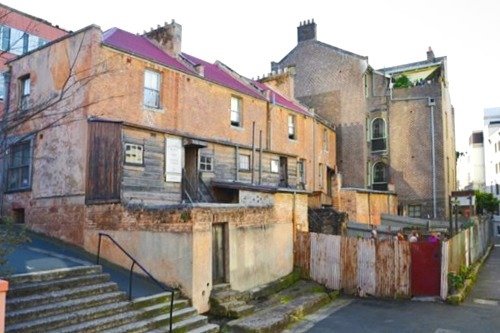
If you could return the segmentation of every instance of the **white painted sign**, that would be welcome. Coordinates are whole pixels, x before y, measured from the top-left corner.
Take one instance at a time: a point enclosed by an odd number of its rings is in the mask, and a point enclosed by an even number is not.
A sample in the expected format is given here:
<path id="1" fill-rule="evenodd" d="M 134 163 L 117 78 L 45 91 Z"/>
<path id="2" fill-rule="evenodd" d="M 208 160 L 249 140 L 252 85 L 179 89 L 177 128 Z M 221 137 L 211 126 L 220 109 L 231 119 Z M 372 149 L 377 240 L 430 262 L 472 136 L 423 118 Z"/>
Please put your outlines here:
<path id="1" fill-rule="evenodd" d="M 180 138 L 166 138 L 166 149 L 165 154 L 166 162 L 166 181 L 173 182 L 181 182 L 182 176 L 182 142 Z"/>

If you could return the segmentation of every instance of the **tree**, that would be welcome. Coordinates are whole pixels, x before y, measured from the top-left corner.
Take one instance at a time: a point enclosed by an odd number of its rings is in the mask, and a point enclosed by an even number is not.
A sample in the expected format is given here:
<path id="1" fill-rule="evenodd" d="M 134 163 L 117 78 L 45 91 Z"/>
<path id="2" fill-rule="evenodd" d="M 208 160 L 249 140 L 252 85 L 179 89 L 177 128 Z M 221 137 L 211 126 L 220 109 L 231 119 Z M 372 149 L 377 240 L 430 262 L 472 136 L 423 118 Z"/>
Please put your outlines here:
<path id="1" fill-rule="evenodd" d="M 495 213 L 498 210 L 500 202 L 493 194 L 477 190 L 476 192 L 475 190 L 476 204 L 476 213 L 478 214 L 482 214 L 485 212 L 491 213 Z"/>
<path id="2" fill-rule="evenodd" d="M 404 74 L 400 75 L 395 81 L 394 86 L 394 88 L 406 88 L 413 87 L 413 84 L 409 78 Z"/>

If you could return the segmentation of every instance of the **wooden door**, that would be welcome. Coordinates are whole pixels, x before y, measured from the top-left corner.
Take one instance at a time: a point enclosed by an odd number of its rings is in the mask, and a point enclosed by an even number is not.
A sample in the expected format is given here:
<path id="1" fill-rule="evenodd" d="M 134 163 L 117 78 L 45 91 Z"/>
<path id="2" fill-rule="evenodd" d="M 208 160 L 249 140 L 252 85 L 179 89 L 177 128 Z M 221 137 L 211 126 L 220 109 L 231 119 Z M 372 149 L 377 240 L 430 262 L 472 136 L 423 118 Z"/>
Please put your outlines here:
<path id="1" fill-rule="evenodd" d="M 212 265 L 213 285 L 226 282 L 226 226 L 223 222 L 219 224 L 213 224 L 212 229 Z"/>

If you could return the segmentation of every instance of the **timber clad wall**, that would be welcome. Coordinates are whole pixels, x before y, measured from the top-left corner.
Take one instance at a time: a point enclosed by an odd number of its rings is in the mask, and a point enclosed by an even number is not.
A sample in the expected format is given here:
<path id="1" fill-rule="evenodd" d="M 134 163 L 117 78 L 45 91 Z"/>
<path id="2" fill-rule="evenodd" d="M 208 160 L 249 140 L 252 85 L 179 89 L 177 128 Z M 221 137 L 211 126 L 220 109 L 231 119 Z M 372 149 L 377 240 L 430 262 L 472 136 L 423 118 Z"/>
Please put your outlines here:
<path id="1" fill-rule="evenodd" d="M 122 162 L 121 124 L 109 122 L 89 122 L 89 140 L 87 184 L 86 191 L 86 202 L 91 203 L 120 202 L 120 187 Z"/>
<path id="2" fill-rule="evenodd" d="M 160 133 L 136 130 L 124 127 L 123 130 L 123 140 L 122 145 L 129 143 L 143 146 L 143 153 L 144 165 L 135 165 L 123 164 L 122 195 L 124 204 L 130 204 L 159 205 L 178 204 L 181 200 L 181 187 L 180 182 L 165 182 L 165 136 Z"/>

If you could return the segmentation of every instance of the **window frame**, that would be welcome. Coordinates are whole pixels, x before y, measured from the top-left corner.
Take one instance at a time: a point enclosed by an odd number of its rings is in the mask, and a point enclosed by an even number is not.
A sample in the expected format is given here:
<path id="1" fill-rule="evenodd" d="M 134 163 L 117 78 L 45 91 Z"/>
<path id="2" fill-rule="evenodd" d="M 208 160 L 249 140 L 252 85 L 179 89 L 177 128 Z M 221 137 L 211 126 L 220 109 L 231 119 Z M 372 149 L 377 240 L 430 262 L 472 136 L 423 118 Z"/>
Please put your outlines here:
<path id="1" fill-rule="evenodd" d="M 288 114 L 287 121 L 288 129 L 287 134 L 288 132 L 288 139 L 293 140 L 297 140 L 297 119 L 296 115 L 290 114 Z"/>
<path id="2" fill-rule="evenodd" d="M 323 130 L 323 151 L 328 152 L 329 150 L 329 136 L 328 131 L 325 127 Z"/>
<path id="3" fill-rule="evenodd" d="M 381 186 L 386 185 L 383 187 L 387 188 L 384 190 L 387 190 L 388 184 L 388 168 L 387 164 L 381 161 L 374 163 L 372 167 L 372 189 L 374 190 L 378 190 L 374 188 L 377 186 Z M 377 179 L 377 168 L 380 164 L 382 166 L 383 174 L 383 180 Z"/>
<path id="4" fill-rule="evenodd" d="M 144 144 L 138 144 L 129 142 L 125 142 L 124 145 L 124 164 L 134 166 L 144 166 Z M 140 156 L 141 161 L 140 162 L 128 161 L 127 158 L 127 146 L 133 147 L 135 147 L 133 146 L 142 148 L 139 150 L 141 151 Z"/>
<path id="5" fill-rule="evenodd" d="M 158 110 L 161 109 L 161 95 L 162 77 L 162 73 L 158 71 L 149 68 L 145 68 L 144 72 L 143 93 L 143 105 L 145 108 Z M 157 87 L 149 87 L 147 77 L 148 79 L 148 74 L 153 75 L 157 80 Z M 154 103 L 150 104 L 149 105 L 150 99 L 148 96 L 154 96 Z"/>
<path id="6" fill-rule="evenodd" d="M 421 218 L 422 214 L 422 205 L 420 204 L 409 204 L 408 207 L 408 217 L 417 218 Z M 418 213 L 418 214 L 415 213 L 419 212 Z"/>
<path id="7" fill-rule="evenodd" d="M 206 154 L 200 154 L 199 156 L 198 167 L 199 171 L 206 172 L 214 172 L 214 158 L 212 155 Z M 207 162 L 207 159 L 209 159 L 209 162 Z M 201 161 L 204 159 L 205 159 L 205 161 Z M 206 167 L 208 166 L 209 168 Z"/>
<path id="8" fill-rule="evenodd" d="M 19 84 L 19 110 L 23 111 L 27 111 L 29 108 L 29 100 L 31 93 L 31 81 L 30 74 L 27 74 L 22 76 L 18 78 Z M 28 87 L 28 89 L 25 88 Z M 27 89 L 27 94 L 26 92 Z"/>
<path id="9" fill-rule="evenodd" d="M 6 192 L 9 193 L 14 192 L 27 191 L 31 190 L 32 182 L 33 154 L 33 139 L 29 138 L 15 143 L 10 146 L 8 152 L 9 153 L 6 173 L 7 177 L 6 186 Z M 21 151 L 21 164 L 13 166 L 14 162 L 15 154 Z M 11 187 L 10 181 L 13 176 L 13 173 L 17 174 L 18 179 L 18 183 L 16 187 Z M 25 186 L 22 185 L 23 174 L 23 170 L 27 170 L 27 182 Z M 23 164 L 24 157 L 24 149 L 28 150 L 27 162 Z M 20 145 L 23 150 L 13 151 L 16 147 L 20 147 Z"/>
<path id="10" fill-rule="evenodd" d="M 238 96 L 232 95 L 230 99 L 230 125 L 233 127 L 239 128 L 243 127 L 242 115 L 243 105 L 243 100 L 242 98 Z M 233 101 L 236 101 L 236 109 L 233 109 Z M 234 119 L 233 117 L 234 114 Z"/>
<path id="11" fill-rule="evenodd" d="M 301 185 L 305 190 L 306 180 L 305 160 L 298 160 L 297 163 L 296 167 L 297 169 L 297 176 L 298 184 Z"/>
<path id="12" fill-rule="evenodd" d="M 238 157 L 238 170 L 241 171 L 250 171 L 251 161 L 251 156 L 248 154 L 239 154 Z M 248 167 L 242 167 L 242 162 L 245 160 L 249 161 L 248 162 Z"/>
<path id="13" fill-rule="evenodd" d="M 380 117 L 379 117 L 372 119 L 371 126 L 370 139 L 372 152 L 380 152 L 387 151 L 387 124 L 384 118 Z M 383 122 L 382 123 L 382 135 L 378 136 L 375 136 L 376 133 L 375 128 L 375 124 L 379 121 Z M 381 149 L 374 149 L 374 146 L 378 145 L 376 143 L 379 142 L 383 142 L 383 148 Z"/>

